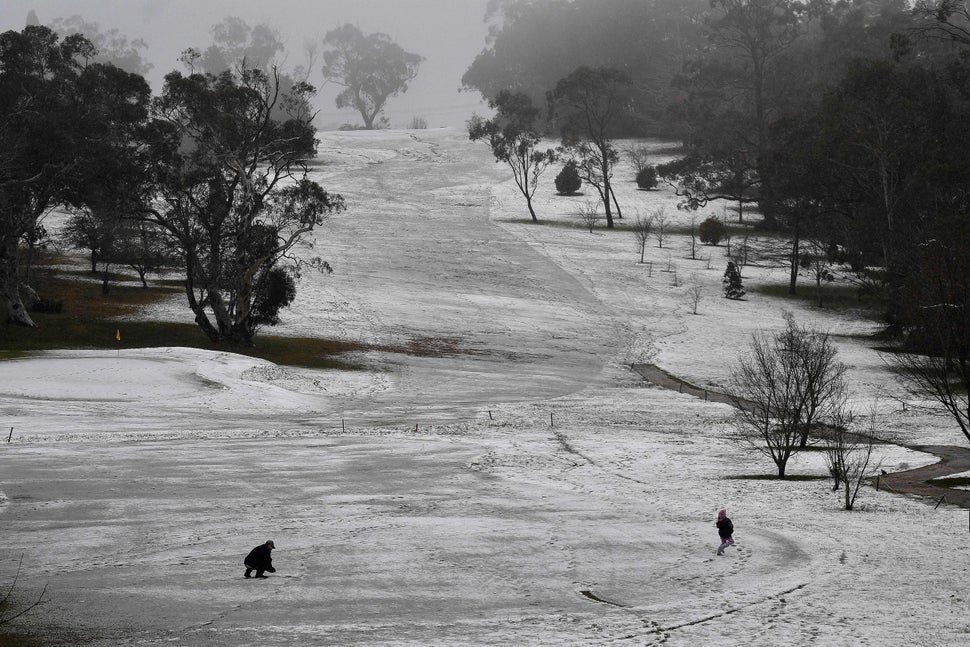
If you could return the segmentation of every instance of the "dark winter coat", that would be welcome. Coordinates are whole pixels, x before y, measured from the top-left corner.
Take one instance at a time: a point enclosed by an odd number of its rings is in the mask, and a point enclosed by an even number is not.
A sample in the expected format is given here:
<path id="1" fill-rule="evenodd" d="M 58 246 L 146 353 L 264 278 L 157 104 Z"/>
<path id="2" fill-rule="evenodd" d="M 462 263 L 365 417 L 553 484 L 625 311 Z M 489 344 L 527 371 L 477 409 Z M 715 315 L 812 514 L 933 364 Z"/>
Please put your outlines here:
<path id="1" fill-rule="evenodd" d="M 733 534 L 733 524 L 729 517 L 725 517 L 716 522 L 718 533 L 721 538 L 730 538 Z"/>
<path id="2" fill-rule="evenodd" d="M 243 562 L 246 566 L 257 570 L 275 572 L 272 566 L 271 549 L 266 544 L 262 544 L 252 549 Z"/>

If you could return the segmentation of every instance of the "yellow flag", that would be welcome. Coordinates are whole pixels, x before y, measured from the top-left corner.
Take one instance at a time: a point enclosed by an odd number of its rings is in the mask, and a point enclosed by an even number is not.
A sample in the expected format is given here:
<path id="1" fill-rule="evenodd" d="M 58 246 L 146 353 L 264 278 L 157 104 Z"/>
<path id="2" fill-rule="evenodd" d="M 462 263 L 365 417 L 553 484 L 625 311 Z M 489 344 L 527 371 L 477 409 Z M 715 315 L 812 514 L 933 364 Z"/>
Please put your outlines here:
<path id="1" fill-rule="evenodd" d="M 116 333 L 116 340 L 120 342 L 121 340 L 120 329 L 118 329 Z"/>

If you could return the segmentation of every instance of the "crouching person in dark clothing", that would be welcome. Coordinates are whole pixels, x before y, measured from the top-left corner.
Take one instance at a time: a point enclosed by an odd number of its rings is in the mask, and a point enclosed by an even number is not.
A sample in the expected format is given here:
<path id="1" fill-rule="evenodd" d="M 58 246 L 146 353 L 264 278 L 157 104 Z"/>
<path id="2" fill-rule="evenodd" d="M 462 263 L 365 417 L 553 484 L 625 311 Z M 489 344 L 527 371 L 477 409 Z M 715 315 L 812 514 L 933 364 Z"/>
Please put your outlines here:
<path id="1" fill-rule="evenodd" d="M 271 540 L 252 549 L 245 559 L 243 564 L 247 567 L 243 576 L 249 579 L 251 571 L 256 570 L 255 578 L 266 578 L 264 571 L 275 573 L 275 569 L 272 565 L 271 551 L 275 548 L 274 542 Z"/>

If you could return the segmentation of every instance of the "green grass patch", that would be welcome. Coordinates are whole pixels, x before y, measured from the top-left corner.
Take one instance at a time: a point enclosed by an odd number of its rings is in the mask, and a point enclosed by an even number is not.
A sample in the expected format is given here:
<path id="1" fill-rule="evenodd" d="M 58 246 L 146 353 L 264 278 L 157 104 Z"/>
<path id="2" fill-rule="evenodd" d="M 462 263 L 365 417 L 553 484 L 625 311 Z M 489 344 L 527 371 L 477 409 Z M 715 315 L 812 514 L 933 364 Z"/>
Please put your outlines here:
<path id="1" fill-rule="evenodd" d="M 9 324 L 0 324 L 0 360 L 24 358 L 37 351 L 68 349 L 115 350 L 162 347 L 183 347 L 236 353 L 267 360 L 276 364 L 321 369 L 362 370 L 364 366 L 341 357 L 346 353 L 372 350 L 426 357 L 442 357 L 482 353 L 462 346 L 458 338 L 416 338 L 399 347 L 370 345 L 336 340 L 275 336 L 266 328 L 257 335 L 252 346 L 213 344 L 192 319 L 191 311 L 185 309 L 186 323 L 123 319 L 136 314 L 145 307 L 169 299 L 182 290 L 175 280 L 145 288 L 129 283 L 111 286 L 109 294 L 102 295 L 100 280 L 83 280 L 91 273 L 53 268 L 37 268 L 31 283 L 45 299 L 63 302 L 63 311 L 57 314 L 30 312 L 37 328 L 26 328 Z"/>
<path id="2" fill-rule="evenodd" d="M 64 302 L 63 312 L 56 314 L 32 312 L 31 317 L 38 326 L 32 329 L 8 324 L 0 324 L 0 359 L 17 359 L 36 351 L 64 349 L 125 349 L 174 346 L 233 352 L 264 359 L 279 364 L 316 368 L 359 369 L 359 365 L 337 358 L 341 353 L 368 348 L 360 345 L 330 340 L 257 335 L 254 347 L 214 345 L 194 323 L 183 323 L 148 321 L 122 321 L 117 318 L 136 314 L 145 307 L 168 299 L 182 290 L 174 285 L 154 285 L 146 289 L 129 283 L 112 286 L 108 295 L 101 294 L 101 280 L 84 280 L 78 277 L 95 276 L 85 272 L 59 271 L 53 268 L 36 268 L 32 278 L 33 287 L 46 299 Z M 191 314 L 186 308 L 186 318 L 191 320 Z M 120 330 L 121 342 L 115 337 Z"/>
<path id="3" fill-rule="evenodd" d="M 170 285 L 151 285 L 147 288 L 131 283 L 132 276 L 117 273 L 114 280 L 123 279 L 125 283 L 110 283 L 108 295 L 103 295 L 101 277 L 88 272 L 50 268 L 43 268 L 32 273 L 31 284 L 43 298 L 52 301 L 61 301 L 64 305 L 64 312 L 56 317 L 104 319 L 134 314 L 143 307 L 167 300 L 181 289 Z M 30 314 L 36 321 L 44 317 L 42 313 Z"/>
<path id="4" fill-rule="evenodd" d="M 822 307 L 838 311 L 852 310 L 873 321 L 882 321 L 883 315 L 888 307 L 888 301 L 883 297 L 861 293 L 857 287 L 843 283 L 834 282 L 832 283 L 823 283 L 821 287 Z M 788 294 L 788 282 L 761 285 L 748 289 L 749 293 L 756 293 L 778 299 L 798 302 L 811 306 L 817 306 L 816 285 L 808 279 L 800 278 L 797 285 L 797 295 Z"/>
<path id="5" fill-rule="evenodd" d="M 364 367 L 337 357 L 344 352 L 371 349 L 365 345 L 315 338 L 296 338 L 267 335 L 257 335 L 253 346 L 213 344 L 194 323 L 184 323 L 149 321 L 122 321 L 100 318 L 36 314 L 33 317 L 38 328 L 30 329 L 7 324 L 2 329 L 2 344 L 6 350 L 0 353 L 0 359 L 14 359 L 26 356 L 32 351 L 71 349 L 119 350 L 160 347 L 182 347 L 231 352 L 267 360 L 279 364 L 320 369 L 358 370 Z M 119 342 L 115 337 L 118 332 L 122 338 Z"/>
<path id="6" fill-rule="evenodd" d="M 519 218 L 503 219 L 503 222 L 507 222 L 515 224 L 552 227 L 564 229 L 579 229 L 586 230 L 587 226 L 583 223 L 578 215 L 572 220 L 553 220 L 540 218 L 537 223 L 530 218 Z M 605 220 L 602 225 L 597 225 L 594 229 L 599 229 L 608 230 L 605 226 Z"/>
<path id="7" fill-rule="evenodd" d="M 831 476 L 817 475 L 787 475 L 783 478 L 779 478 L 778 474 L 755 474 L 751 475 L 742 475 L 723 477 L 727 480 L 761 480 L 784 481 L 822 481 L 831 479 Z"/>

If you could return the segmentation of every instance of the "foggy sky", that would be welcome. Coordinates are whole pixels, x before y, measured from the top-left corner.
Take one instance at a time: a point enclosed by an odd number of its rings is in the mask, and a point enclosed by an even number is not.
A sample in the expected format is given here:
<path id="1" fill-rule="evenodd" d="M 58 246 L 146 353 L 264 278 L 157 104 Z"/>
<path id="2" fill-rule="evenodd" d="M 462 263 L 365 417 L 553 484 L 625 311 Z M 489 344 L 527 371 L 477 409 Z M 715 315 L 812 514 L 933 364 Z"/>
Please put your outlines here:
<path id="1" fill-rule="evenodd" d="M 176 58 L 185 47 L 206 48 L 212 41 L 210 28 L 230 15 L 239 16 L 251 26 L 264 22 L 280 32 L 288 53 L 287 68 L 304 62 L 303 43 L 307 38 L 321 42 L 326 32 L 348 22 L 357 25 L 364 33 L 385 32 L 404 49 L 426 58 L 406 93 L 390 99 L 384 108 L 392 127 L 402 127 L 415 116 L 425 117 L 430 127 L 461 126 L 473 112 L 487 113 L 477 92 L 458 92 L 461 76 L 484 46 L 487 27 L 483 21 L 487 0 L 290 0 L 273 4 L 263 0 L 3 0 L 0 9 L 0 31 L 23 29 L 29 11 L 33 8 L 42 24 L 79 14 L 88 22 L 97 22 L 103 32 L 115 27 L 131 41 L 140 37 L 148 43 L 148 50 L 142 54 L 155 66 L 147 76 L 157 94 L 165 74 L 174 69 L 182 69 Z M 361 123 L 360 115 L 353 110 L 336 110 L 333 97 L 342 89 L 331 84 L 324 86 L 319 63 L 309 81 L 321 91 L 315 102 L 320 112 L 317 122 L 321 129 L 345 122 Z"/>

